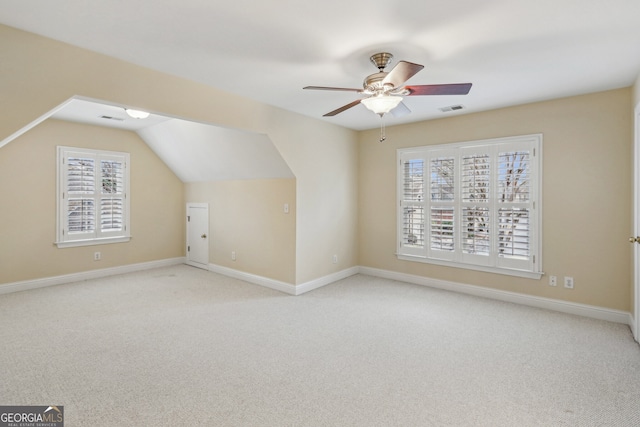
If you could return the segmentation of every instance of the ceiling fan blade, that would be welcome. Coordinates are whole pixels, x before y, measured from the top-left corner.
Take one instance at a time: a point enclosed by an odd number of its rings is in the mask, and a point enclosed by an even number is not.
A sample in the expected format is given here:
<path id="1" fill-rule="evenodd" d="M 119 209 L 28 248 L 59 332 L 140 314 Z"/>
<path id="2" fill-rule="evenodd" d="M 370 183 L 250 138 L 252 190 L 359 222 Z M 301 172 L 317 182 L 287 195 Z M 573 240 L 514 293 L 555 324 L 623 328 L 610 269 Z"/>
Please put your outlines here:
<path id="1" fill-rule="evenodd" d="M 399 61 L 396 65 L 385 77 L 382 82 L 383 85 L 387 84 L 391 84 L 395 88 L 402 86 L 405 82 L 425 67 L 422 65 L 413 63 L 405 61 Z"/>
<path id="2" fill-rule="evenodd" d="M 334 116 L 340 113 L 357 105 L 360 104 L 361 100 L 359 99 L 330 112 L 323 115 L 325 117 Z"/>
<path id="3" fill-rule="evenodd" d="M 405 102 L 399 102 L 401 103 L 396 107 L 389 112 L 395 117 L 402 117 L 412 112 L 411 111 L 404 103 Z"/>
<path id="4" fill-rule="evenodd" d="M 456 84 L 446 84 L 428 85 L 406 86 L 405 89 L 410 92 L 406 96 L 427 95 L 465 95 L 469 93 L 472 85 L 471 83 L 460 83 Z"/>
<path id="5" fill-rule="evenodd" d="M 350 88 L 327 87 L 319 86 L 307 86 L 302 89 L 315 90 L 319 90 L 340 91 L 345 91 L 362 93 L 363 91 L 362 89 Z"/>

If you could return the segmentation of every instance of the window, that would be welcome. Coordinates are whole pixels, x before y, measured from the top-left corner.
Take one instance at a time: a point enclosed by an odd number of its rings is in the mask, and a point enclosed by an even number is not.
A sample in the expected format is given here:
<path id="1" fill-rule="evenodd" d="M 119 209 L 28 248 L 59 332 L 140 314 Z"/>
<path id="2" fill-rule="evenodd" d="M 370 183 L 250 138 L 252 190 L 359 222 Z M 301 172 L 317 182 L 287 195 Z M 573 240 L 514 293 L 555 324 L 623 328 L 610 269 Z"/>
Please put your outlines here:
<path id="1" fill-rule="evenodd" d="M 398 174 L 398 257 L 404 260 L 419 261 L 534 278 L 541 277 L 541 160 L 542 135 L 528 135 L 508 138 L 402 149 L 398 150 L 399 165 Z"/>
<path id="2" fill-rule="evenodd" d="M 58 216 L 57 243 L 58 247 L 64 247 L 128 241 L 130 237 L 129 230 L 129 200 L 127 196 L 129 188 L 129 153 L 124 153 L 65 147 L 58 147 Z"/>

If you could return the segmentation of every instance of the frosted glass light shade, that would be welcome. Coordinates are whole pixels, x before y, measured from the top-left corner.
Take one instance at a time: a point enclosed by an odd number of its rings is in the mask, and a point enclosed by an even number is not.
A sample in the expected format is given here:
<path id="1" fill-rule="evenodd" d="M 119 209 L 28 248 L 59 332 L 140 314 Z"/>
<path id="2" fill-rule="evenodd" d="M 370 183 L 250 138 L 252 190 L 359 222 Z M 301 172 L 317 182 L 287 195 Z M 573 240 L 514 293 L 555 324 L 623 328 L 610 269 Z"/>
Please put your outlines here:
<path id="1" fill-rule="evenodd" d="M 377 96 L 366 98 L 361 101 L 365 106 L 367 108 L 377 114 L 382 115 L 387 113 L 399 105 L 403 98 L 399 96 L 385 95 Z"/>
<path id="2" fill-rule="evenodd" d="M 145 111 L 129 109 L 125 109 L 126 113 L 131 117 L 137 119 L 144 119 L 148 117 L 149 117 L 150 113 Z"/>

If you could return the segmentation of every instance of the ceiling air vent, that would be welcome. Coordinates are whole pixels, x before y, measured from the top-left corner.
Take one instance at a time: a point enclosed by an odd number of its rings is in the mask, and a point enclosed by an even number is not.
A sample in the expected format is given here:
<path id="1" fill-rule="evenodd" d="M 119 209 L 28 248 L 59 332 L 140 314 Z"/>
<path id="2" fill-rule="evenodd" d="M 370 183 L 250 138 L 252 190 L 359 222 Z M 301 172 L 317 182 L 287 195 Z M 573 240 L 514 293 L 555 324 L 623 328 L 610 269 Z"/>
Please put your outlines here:
<path id="1" fill-rule="evenodd" d="M 462 105 L 452 105 L 454 106 L 449 106 L 440 108 L 441 111 L 444 112 L 456 111 L 464 109 L 464 106 Z"/>
<path id="2" fill-rule="evenodd" d="M 98 118 L 109 120 L 120 121 L 124 121 L 124 119 L 122 118 L 110 116 L 104 115 L 103 115 Z"/>

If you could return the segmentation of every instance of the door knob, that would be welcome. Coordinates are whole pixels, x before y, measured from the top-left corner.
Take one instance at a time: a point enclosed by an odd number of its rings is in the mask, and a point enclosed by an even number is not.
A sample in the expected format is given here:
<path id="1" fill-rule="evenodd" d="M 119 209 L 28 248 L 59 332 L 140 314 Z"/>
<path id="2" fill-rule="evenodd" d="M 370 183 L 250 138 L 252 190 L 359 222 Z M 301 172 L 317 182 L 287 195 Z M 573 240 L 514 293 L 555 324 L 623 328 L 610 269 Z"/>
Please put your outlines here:
<path id="1" fill-rule="evenodd" d="M 629 240 L 630 243 L 640 243 L 640 236 L 636 236 L 638 237 L 630 237 Z"/>
<path id="2" fill-rule="evenodd" d="M 201 237 L 201 238 L 205 239 L 207 237 L 206 234 L 202 234 Z"/>

